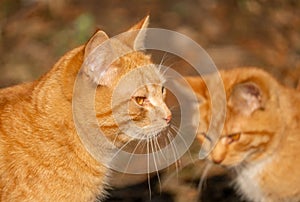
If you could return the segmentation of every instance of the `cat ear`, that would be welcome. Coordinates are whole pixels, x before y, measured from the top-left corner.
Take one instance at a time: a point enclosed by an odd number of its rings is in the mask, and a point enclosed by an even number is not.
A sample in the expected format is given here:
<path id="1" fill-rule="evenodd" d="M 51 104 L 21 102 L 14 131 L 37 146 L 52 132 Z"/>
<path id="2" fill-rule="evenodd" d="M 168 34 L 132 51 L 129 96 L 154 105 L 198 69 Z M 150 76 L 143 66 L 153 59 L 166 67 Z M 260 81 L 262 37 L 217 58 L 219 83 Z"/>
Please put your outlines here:
<path id="1" fill-rule="evenodd" d="M 94 35 L 90 38 L 86 45 L 85 44 L 84 58 L 88 58 L 87 57 L 93 50 L 104 42 L 109 39 L 109 38 L 105 32 L 100 30 L 97 30 Z"/>
<path id="2" fill-rule="evenodd" d="M 146 36 L 146 30 L 144 30 L 148 27 L 149 21 L 149 15 L 147 15 L 147 16 L 129 29 L 126 34 L 122 35 L 120 38 L 121 41 L 134 50 L 136 50 L 143 49 Z"/>
<path id="3" fill-rule="evenodd" d="M 111 64 L 107 64 L 111 61 L 109 58 L 113 57 L 113 50 L 108 40 L 109 38 L 106 34 L 105 32 L 98 30 L 91 38 L 87 43 L 85 46 L 84 53 L 84 66 L 83 70 L 86 75 L 95 83 L 98 85 L 109 86 L 118 72 L 116 67 L 108 66 Z M 101 45 L 102 46 L 98 49 L 96 48 L 100 46 Z M 104 44 L 102 44 L 106 41 L 108 41 Z"/>
<path id="4" fill-rule="evenodd" d="M 244 115 L 250 115 L 255 111 L 263 108 L 262 99 L 262 92 L 258 85 L 252 82 L 247 82 L 245 83 L 241 83 L 234 86 L 230 96 L 228 104 L 230 105 L 233 110 Z"/>

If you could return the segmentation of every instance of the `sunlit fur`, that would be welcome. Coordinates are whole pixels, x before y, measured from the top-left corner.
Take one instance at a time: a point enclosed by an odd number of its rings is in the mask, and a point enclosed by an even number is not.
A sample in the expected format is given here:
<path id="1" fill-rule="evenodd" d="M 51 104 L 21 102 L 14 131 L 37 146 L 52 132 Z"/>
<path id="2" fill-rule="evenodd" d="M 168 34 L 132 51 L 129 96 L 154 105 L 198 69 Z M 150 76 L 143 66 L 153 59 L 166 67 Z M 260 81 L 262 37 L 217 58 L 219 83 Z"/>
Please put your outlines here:
<path id="1" fill-rule="evenodd" d="M 75 130 L 72 111 L 72 97 L 75 79 L 87 53 L 87 44 L 69 52 L 60 59 L 49 72 L 36 81 L 0 90 L 0 201 L 95 201 L 96 197 L 103 198 L 105 186 L 108 182 L 109 170 L 91 157 L 82 144 Z M 123 75 L 139 66 L 152 64 L 149 56 L 139 52 L 133 52 L 116 61 L 113 65 L 119 69 L 119 73 L 108 79 L 98 86 L 96 94 L 96 111 L 99 124 L 106 136 L 111 138 L 122 144 L 130 140 L 126 137 L 118 137 L 119 133 L 111 114 L 111 97 L 113 89 Z M 149 126 L 149 134 L 146 130 L 143 135 L 153 135 L 167 125 L 165 118 L 170 114 L 163 101 L 164 96 L 161 89 L 162 81 L 158 72 L 153 65 L 148 70 L 139 74 L 134 82 L 141 82 L 141 75 L 149 79 L 155 80 L 159 85 L 148 86 L 150 93 L 143 95 L 151 99 L 152 106 L 144 108 L 136 105 L 131 99 L 127 101 L 131 103 L 130 112 L 134 120 L 138 123 L 142 122 L 142 126 Z M 149 111 L 157 113 L 157 120 L 155 128 L 147 120 Z M 148 17 L 132 27 L 131 29 L 139 29 L 148 25 Z M 99 41 L 97 37 L 106 36 L 103 32 L 97 32 L 89 42 L 89 44 Z M 92 82 L 96 80 L 92 78 L 88 78 Z M 160 105 L 159 109 L 155 108 Z"/>
<path id="2" fill-rule="evenodd" d="M 142 138 L 146 135 L 156 135 L 160 131 L 168 126 L 165 118 L 171 114 L 171 113 L 164 102 L 165 97 L 165 93 L 162 93 L 162 89 L 164 81 L 158 70 L 152 63 L 149 56 L 136 52 L 119 59 L 114 65 L 114 66 L 123 70 L 119 72 L 119 77 L 122 78 L 122 76 L 132 72 L 132 74 L 129 78 L 125 78 L 128 87 L 132 86 L 133 82 L 141 87 L 135 90 L 132 95 L 125 94 L 114 95 L 117 99 L 112 108 L 112 100 L 113 90 L 119 83 L 112 81 L 113 85 L 108 88 L 97 88 L 96 105 L 97 117 L 102 129 L 107 135 L 108 137 L 112 136 L 111 139 L 122 144 L 130 140 L 130 136 L 119 130 L 121 128 L 130 133 L 130 128 L 125 126 L 129 121 L 133 121 L 140 129 L 137 133 L 138 138 Z M 141 106 L 135 101 L 134 97 L 145 97 L 146 99 L 145 103 Z M 114 117 L 119 115 L 117 123 Z M 143 67 L 140 69 L 134 69 L 137 67 Z M 144 85 L 145 81 L 150 84 Z M 103 116 L 106 118 L 104 122 Z"/>
<path id="3" fill-rule="evenodd" d="M 227 110 L 225 126 L 218 142 L 208 158 L 212 162 L 232 169 L 236 171 L 237 175 L 234 181 L 238 192 L 246 199 L 250 201 L 270 202 L 273 201 L 300 201 L 300 143 L 300 124 L 299 126 L 300 114 L 298 104 L 300 101 L 300 92 L 294 89 L 290 89 L 281 85 L 270 75 L 262 70 L 255 68 L 239 68 L 220 72 L 222 78 L 224 82 L 227 100 Z M 202 142 L 210 119 L 210 101 L 209 94 L 202 79 L 196 78 L 188 78 L 189 83 L 198 94 L 200 102 L 201 118 L 199 136 L 199 140 Z M 246 96 L 236 99 L 238 95 L 232 91 L 241 85 L 248 85 L 249 83 L 259 89 L 261 94 L 254 108 L 249 111 L 249 105 L 253 97 Z M 239 133 L 241 135 L 233 140 L 230 135 Z M 245 98 L 248 99 L 248 104 L 238 102 Z M 209 80 L 209 75 L 205 77 Z M 232 100 L 235 100 L 234 105 Z"/>

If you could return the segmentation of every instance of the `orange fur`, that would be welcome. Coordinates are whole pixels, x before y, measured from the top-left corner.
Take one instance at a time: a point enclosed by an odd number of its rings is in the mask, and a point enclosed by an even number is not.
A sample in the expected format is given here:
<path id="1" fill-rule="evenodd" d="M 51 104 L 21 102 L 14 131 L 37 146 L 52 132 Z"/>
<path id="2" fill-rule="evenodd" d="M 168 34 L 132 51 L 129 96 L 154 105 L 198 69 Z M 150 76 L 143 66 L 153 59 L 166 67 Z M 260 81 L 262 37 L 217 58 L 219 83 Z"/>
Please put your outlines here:
<path id="1" fill-rule="evenodd" d="M 103 191 L 104 183 L 106 176 L 106 168 L 94 160 L 85 150 L 76 134 L 72 119 L 72 108 L 70 96 L 64 93 L 64 72 L 66 68 L 74 69 L 73 80 L 76 75 L 75 71 L 81 66 L 83 50 L 83 46 L 68 53 L 56 64 L 52 70 L 37 81 L 30 83 L 4 89 L 0 91 L 1 108 L 0 123 L 0 160 L 1 164 L 0 169 L 1 176 L 0 187 L 0 195 L 1 201 L 93 201 L 97 195 Z"/>
<path id="2" fill-rule="evenodd" d="M 66 54 L 56 63 L 52 69 L 37 81 L 0 90 L 0 196 L 0 201 L 94 201 L 97 196 L 103 197 L 109 171 L 106 167 L 94 159 L 86 150 L 77 135 L 73 121 L 72 106 L 72 96 L 75 79 L 83 62 L 92 50 L 108 38 L 104 32 L 98 30 L 87 44 L 74 49 Z M 90 82 L 99 82 L 96 94 L 96 106 L 98 121 L 109 120 L 107 124 L 116 125 L 111 114 L 107 112 L 111 110 L 111 100 L 113 88 L 126 73 L 139 66 L 152 64 L 150 57 L 140 52 L 133 52 L 115 61 L 112 66 L 118 69 L 116 74 L 110 74 L 110 68 L 106 71 L 104 76 L 98 80 L 98 75 L 92 75 L 86 70 L 80 76 L 88 78 Z M 131 39 L 123 39 L 126 45 L 138 46 L 142 39 L 138 31 L 138 35 L 131 35 Z M 116 128 L 102 126 L 102 130 L 106 136 L 112 139 L 119 133 Z M 163 98 L 160 94 L 157 98 L 163 108 L 161 122 L 165 123 L 164 119 L 170 113 L 163 102 Z M 137 30 L 146 27 L 148 23 L 148 16 L 130 29 Z M 150 67 L 148 72 L 143 72 L 144 76 L 156 78 L 156 72 Z M 123 143 L 129 139 L 121 135 L 117 141 Z M 135 107 L 137 114 L 145 107 Z M 153 89 L 161 92 L 161 87 Z"/>
<path id="3" fill-rule="evenodd" d="M 300 101 L 300 95 L 299 91 L 285 87 L 280 84 L 270 75 L 262 70 L 255 68 L 240 68 L 220 72 L 221 76 L 223 80 L 227 99 L 227 109 L 225 125 L 220 138 L 208 158 L 216 164 L 235 169 L 238 173 L 235 182 L 236 187 L 243 197 L 251 201 L 271 202 L 276 201 L 300 201 L 300 149 L 299 145 L 300 139 L 300 128 L 299 124 L 300 118 L 300 112 L 297 105 Z M 186 78 L 200 98 L 201 121 L 200 130 L 198 137 L 201 142 L 205 137 L 201 134 L 206 132 L 209 119 L 202 119 L 206 116 L 210 116 L 210 99 L 206 88 L 201 78 Z M 209 80 L 209 74 L 206 78 Z"/>

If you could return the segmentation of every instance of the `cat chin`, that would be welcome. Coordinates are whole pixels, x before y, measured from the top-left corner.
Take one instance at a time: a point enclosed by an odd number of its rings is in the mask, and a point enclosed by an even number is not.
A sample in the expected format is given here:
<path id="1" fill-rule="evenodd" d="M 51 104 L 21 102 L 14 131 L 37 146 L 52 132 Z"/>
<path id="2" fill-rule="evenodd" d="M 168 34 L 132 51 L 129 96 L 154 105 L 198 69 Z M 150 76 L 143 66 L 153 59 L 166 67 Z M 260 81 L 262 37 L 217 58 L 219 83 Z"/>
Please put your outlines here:
<path id="1" fill-rule="evenodd" d="M 154 138 L 158 138 L 163 135 L 163 132 L 167 130 L 167 127 L 163 128 L 163 129 L 158 131 L 156 130 L 152 131 L 154 132 L 149 132 L 145 133 L 142 135 L 137 137 L 137 140 L 150 140 Z"/>
<path id="2" fill-rule="evenodd" d="M 128 134 L 124 133 L 119 134 L 116 142 L 120 142 L 122 144 L 126 144 L 126 143 L 131 141 L 148 140 L 155 138 L 158 138 L 164 134 L 164 132 L 167 132 L 168 128 L 168 126 L 164 126 L 166 127 L 158 128 L 159 129 L 155 128 L 153 130 L 149 130 L 149 128 L 148 127 L 146 131 L 144 130 L 142 130 L 142 132 L 132 135 L 132 133 Z"/>

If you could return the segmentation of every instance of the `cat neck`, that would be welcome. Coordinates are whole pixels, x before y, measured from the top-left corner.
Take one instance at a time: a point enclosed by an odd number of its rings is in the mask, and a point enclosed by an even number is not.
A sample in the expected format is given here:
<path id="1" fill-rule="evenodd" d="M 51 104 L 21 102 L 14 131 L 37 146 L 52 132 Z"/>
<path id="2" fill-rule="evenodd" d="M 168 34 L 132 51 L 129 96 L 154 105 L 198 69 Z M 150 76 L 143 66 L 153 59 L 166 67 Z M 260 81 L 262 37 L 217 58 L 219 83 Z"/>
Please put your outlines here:
<path id="1" fill-rule="evenodd" d="M 73 154 L 80 159 L 80 162 L 88 165 L 89 167 L 97 172 L 99 166 L 102 167 L 97 161 L 90 156 L 82 144 L 77 134 L 73 119 L 72 104 L 72 99 L 74 84 L 76 78 L 83 62 L 84 46 L 80 46 L 67 53 L 56 63 L 52 69 L 38 80 L 27 85 L 33 87 L 28 92 L 26 104 L 20 102 L 19 107 L 24 109 L 25 113 L 29 113 L 32 118 L 27 120 L 28 121 L 27 125 L 31 127 L 30 131 L 41 131 L 34 134 L 38 138 L 49 138 L 55 141 L 69 146 Z"/>
<path id="2" fill-rule="evenodd" d="M 255 164 L 251 164 L 246 167 L 240 168 L 242 169 L 237 168 L 237 172 L 238 174 L 234 181 L 233 181 L 235 188 L 240 195 L 246 198 L 251 201 L 260 201 L 263 196 L 259 182 L 259 178 L 265 167 L 271 160 L 271 158 L 269 158 L 269 159 L 261 161 Z"/>

